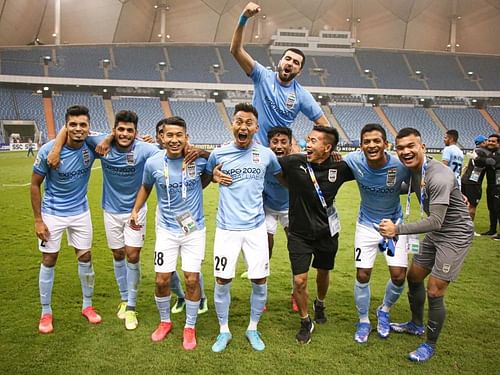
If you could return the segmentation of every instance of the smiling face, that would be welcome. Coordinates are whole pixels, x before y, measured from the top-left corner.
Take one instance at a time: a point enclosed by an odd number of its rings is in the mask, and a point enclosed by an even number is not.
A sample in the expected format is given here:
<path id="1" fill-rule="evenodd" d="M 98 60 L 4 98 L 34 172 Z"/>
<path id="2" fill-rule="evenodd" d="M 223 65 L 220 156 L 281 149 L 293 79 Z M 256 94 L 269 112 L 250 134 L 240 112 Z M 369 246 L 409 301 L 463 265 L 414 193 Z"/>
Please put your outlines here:
<path id="1" fill-rule="evenodd" d="M 363 151 L 369 165 L 373 167 L 383 166 L 385 163 L 385 151 L 388 145 L 387 141 L 383 139 L 383 134 L 377 130 L 366 132 L 362 135 L 361 144 L 361 150 Z"/>
<path id="2" fill-rule="evenodd" d="M 277 69 L 278 73 L 278 77 L 281 82 L 285 84 L 291 82 L 294 78 L 300 74 L 302 68 L 302 64 L 303 60 L 302 56 L 296 53 L 288 50 L 280 60 Z"/>
<path id="3" fill-rule="evenodd" d="M 274 135 L 269 141 L 269 146 L 272 151 L 279 157 L 288 155 L 290 153 L 291 149 L 291 143 L 287 135 L 278 133 L 278 134 Z"/>
<path id="4" fill-rule="evenodd" d="M 407 167 L 415 171 L 419 171 L 421 168 L 425 160 L 425 145 L 422 143 L 421 138 L 413 134 L 404 137 L 396 139 L 396 151 L 399 158 L 402 163 Z"/>
<path id="5" fill-rule="evenodd" d="M 238 111 L 233 117 L 233 121 L 231 125 L 231 129 L 234 137 L 236 146 L 240 148 L 247 148 L 252 142 L 254 134 L 258 131 L 258 123 L 255 115 L 251 112 Z"/>
<path id="6" fill-rule="evenodd" d="M 72 116 L 70 114 L 65 125 L 67 130 L 67 144 L 71 147 L 80 147 L 87 137 L 89 133 L 89 128 L 90 128 L 88 116 L 84 115 Z"/>
<path id="7" fill-rule="evenodd" d="M 185 128 L 178 125 L 167 124 L 163 126 L 163 132 L 159 132 L 160 139 L 162 144 L 166 150 L 168 157 L 173 158 L 177 158 L 183 156 L 183 151 L 187 143 L 188 139 Z"/>
<path id="8" fill-rule="evenodd" d="M 134 123 L 130 122 L 120 122 L 113 128 L 113 134 L 116 145 L 120 148 L 125 149 L 129 147 L 132 144 L 136 137 L 137 133 Z"/>
<path id="9" fill-rule="evenodd" d="M 307 161 L 313 163 L 321 163 L 329 157 L 332 150 L 332 144 L 328 143 L 324 133 L 314 130 L 308 135 L 307 139 L 306 152 Z"/>

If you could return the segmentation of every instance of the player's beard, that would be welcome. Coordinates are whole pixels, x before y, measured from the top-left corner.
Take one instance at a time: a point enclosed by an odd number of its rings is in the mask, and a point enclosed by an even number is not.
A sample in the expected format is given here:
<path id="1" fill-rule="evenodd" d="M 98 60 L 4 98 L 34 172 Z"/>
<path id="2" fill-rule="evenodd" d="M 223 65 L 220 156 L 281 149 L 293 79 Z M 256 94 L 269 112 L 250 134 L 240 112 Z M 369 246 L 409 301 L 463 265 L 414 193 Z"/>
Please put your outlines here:
<path id="1" fill-rule="evenodd" d="M 284 77 L 283 74 L 284 70 L 282 66 L 279 66 L 278 69 L 278 73 L 279 77 L 282 82 L 290 82 L 299 74 L 297 73 L 289 73 L 287 77 Z"/>

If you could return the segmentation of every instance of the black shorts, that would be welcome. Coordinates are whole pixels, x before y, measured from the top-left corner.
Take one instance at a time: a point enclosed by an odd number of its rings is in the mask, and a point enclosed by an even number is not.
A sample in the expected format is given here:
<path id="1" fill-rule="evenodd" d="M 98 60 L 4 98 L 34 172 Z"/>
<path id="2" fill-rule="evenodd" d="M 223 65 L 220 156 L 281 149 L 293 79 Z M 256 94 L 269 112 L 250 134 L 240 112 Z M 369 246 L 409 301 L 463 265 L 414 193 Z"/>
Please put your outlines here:
<path id="1" fill-rule="evenodd" d="M 471 206 L 476 207 L 477 207 L 482 195 L 482 186 L 478 184 L 462 184 L 461 186 L 461 190 L 462 194 L 466 196 Z"/>
<path id="2" fill-rule="evenodd" d="M 332 270 L 334 268 L 335 258 L 338 248 L 338 234 L 333 237 L 327 236 L 314 240 L 308 240 L 293 234 L 294 233 L 288 233 L 288 244 L 289 258 L 291 263 L 292 271 L 294 275 L 300 274 L 308 272 L 311 264 L 311 260 L 314 254 L 314 259 L 312 263 L 312 267 L 318 269 Z"/>

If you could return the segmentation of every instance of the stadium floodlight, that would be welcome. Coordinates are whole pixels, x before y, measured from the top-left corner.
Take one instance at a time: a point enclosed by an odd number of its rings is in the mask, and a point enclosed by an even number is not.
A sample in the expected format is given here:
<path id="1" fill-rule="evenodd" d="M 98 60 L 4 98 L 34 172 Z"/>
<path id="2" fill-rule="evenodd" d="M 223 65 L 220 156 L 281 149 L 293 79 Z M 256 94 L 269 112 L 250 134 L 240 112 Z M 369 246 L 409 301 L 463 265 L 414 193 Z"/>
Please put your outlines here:
<path id="1" fill-rule="evenodd" d="M 469 71 L 468 70 L 467 75 L 471 76 L 475 74 L 474 73 L 473 71 Z"/>
<path id="2" fill-rule="evenodd" d="M 36 92 L 37 94 L 41 94 L 44 92 L 40 89 L 37 89 Z"/>
<path id="3" fill-rule="evenodd" d="M 364 69 L 364 73 L 367 74 L 368 74 L 372 71 L 369 69 Z"/>
<path id="4" fill-rule="evenodd" d="M 105 88 L 101 91 L 103 91 L 103 93 L 107 93 L 109 91 Z"/>
<path id="5" fill-rule="evenodd" d="M 473 103 L 477 103 L 477 99 L 472 99 L 471 102 Z"/>
<path id="6" fill-rule="evenodd" d="M 43 91 L 49 91 L 49 87 L 48 86 L 44 86 L 43 89 Z"/>
<path id="7" fill-rule="evenodd" d="M 317 73 L 324 73 L 325 69 L 324 71 L 324 68 L 316 67 L 314 68 L 312 68 L 312 72 Z"/>
<path id="8" fill-rule="evenodd" d="M 164 90 L 160 90 L 159 93 L 160 95 L 164 95 L 165 93 L 165 91 Z"/>
<path id="9" fill-rule="evenodd" d="M 47 56 L 43 56 L 43 60 L 44 64 L 47 64 L 45 65 L 49 64 L 52 59 L 50 55 L 45 55 Z"/>
<path id="10" fill-rule="evenodd" d="M 164 70 L 166 66 L 166 62 L 162 61 L 161 60 L 158 64 L 160 70 Z"/>

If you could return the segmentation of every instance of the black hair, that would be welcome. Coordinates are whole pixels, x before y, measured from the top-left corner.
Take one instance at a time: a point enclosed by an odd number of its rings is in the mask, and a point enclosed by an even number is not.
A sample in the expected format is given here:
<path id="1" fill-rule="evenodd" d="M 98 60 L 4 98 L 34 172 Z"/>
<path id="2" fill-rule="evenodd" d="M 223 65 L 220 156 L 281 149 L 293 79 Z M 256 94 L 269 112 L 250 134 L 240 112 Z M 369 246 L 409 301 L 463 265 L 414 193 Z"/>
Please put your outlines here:
<path id="1" fill-rule="evenodd" d="M 69 117 L 74 116 L 79 116 L 83 115 L 87 116 L 88 120 L 90 121 L 89 109 L 86 107 L 82 105 L 75 105 L 68 107 L 65 114 L 65 122 L 67 123 L 69 119 Z"/>
<path id="2" fill-rule="evenodd" d="M 156 136 L 164 125 L 174 125 L 182 127 L 187 130 L 187 126 L 186 123 L 184 119 L 178 116 L 173 116 L 171 117 L 165 118 L 159 121 L 156 125 Z"/>
<path id="3" fill-rule="evenodd" d="M 305 65 L 306 58 L 304 53 L 299 49 L 295 48 L 287 48 L 283 53 L 280 59 L 281 60 L 285 54 L 289 51 L 297 54 L 301 56 L 302 58 L 302 60 L 300 68 L 302 71 L 302 69 Z"/>
<path id="4" fill-rule="evenodd" d="M 453 129 L 452 130 L 448 130 L 446 133 L 446 135 L 449 135 L 447 136 L 455 141 L 453 142 L 457 142 L 459 137 L 458 131 Z"/>
<path id="5" fill-rule="evenodd" d="M 256 109 L 252 104 L 248 103 L 240 103 L 236 105 L 234 111 L 233 116 L 240 112 L 240 111 L 248 113 L 253 113 L 256 119 L 258 119 L 258 113 Z"/>
<path id="6" fill-rule="evenodd" d="M 334 150 L 339 140 L 339 135 L 338 130 L 332 127 L 326 126 L 315 125 L 313 128 L 313 131 L 317 131 L 322 133 L 325 135 L 326 143 L 332 145 L 332 150 Z"/>
<path id="7" fill-rule="evenodd" d="M 281 134 L 284 135 L 288 138 L 291 143 L 292 139 L 292 131 L 290 128 L 286 127 L 279 126 L 277 127 L 272 127 L 267 133 L 267 138 L 269 142 L 274 136 Z"/>
<path id="8" fill-rule="evenodd" d="M 377 131 L 381 133 L 383 138 L 384 142 L 387 141 L 387 136 L 386 131 L 380 124 L 374 123 L 369 123 L 364 126 L 361 131 L 360 140 L 362 143 L 363 136 L 365 133 L 373 131 Z"/>
<path id="9" fill-rule="evenodd" d="M 396 139 L 399 139 L 413 135 L 421 138 L 421 134 L 417 129 L 409 127 L 405 128 L 400 129 L 396 136 Z"/>
<path id="10" fill-rule="evenodd" d="M 134 128 L 137 130 L 138 121 L 138 117 L 136 113 L 132 111 L 126 110 L 122 110 L 118 112 L 117 112 L 115 116 L 114 128 L 115 127 L 117 126 L 119 122 L 129 123 L 133 123 L 134 124 Z"/>

